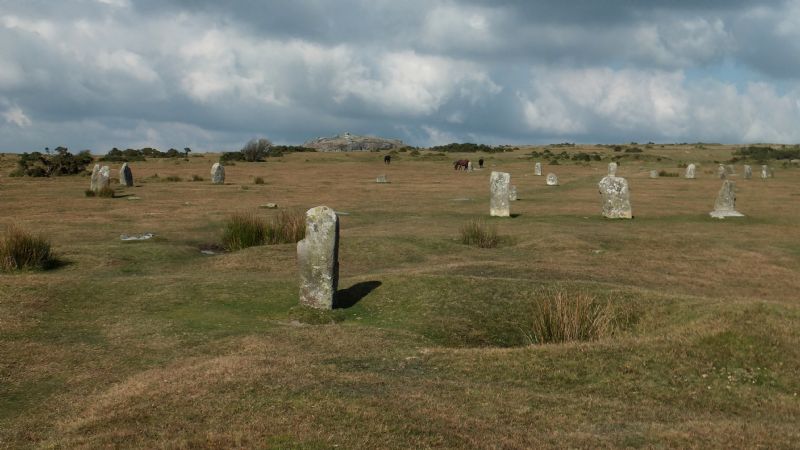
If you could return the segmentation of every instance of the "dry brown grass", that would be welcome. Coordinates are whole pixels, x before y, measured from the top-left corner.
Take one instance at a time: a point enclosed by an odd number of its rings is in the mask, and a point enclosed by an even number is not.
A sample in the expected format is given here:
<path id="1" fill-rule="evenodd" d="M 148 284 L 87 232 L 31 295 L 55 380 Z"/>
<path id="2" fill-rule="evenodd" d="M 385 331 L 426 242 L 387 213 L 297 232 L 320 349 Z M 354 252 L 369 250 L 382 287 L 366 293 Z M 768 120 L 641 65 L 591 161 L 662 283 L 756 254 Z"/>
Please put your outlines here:
<path id="1" fill-rule="evenodd" d="M 599 300 L 594 296 L 586 292 L 571 293 L 561 290 L 553 290 L 534 302 L 529 329 L 523 331 L 531 344 L 558 343 L 596 340 L 608 336 L 613 332 L 614 312 L 610 303 Z"/>
<path id="2" fill-rule="evenodd" d="M 35 235 L 15 225 L 9 225 L 6 230 L 0 241 L 0 271 L 11 271 L 25 269 L 45 269 L 53 265 L 54 258 L 49 241 L 40 235 Z"/>
<path id="3" fill-rule="evenodd" d="M 156 182 L 152 174 L 207 174 L 217 154 L 180 161 L 155 160 L 131 165 L 138 185 L 125 191 L 140 200 L 93 201 L 79 196 L 88 183 L 82 176 L 51 179 L 2 178 L 3 211 L 25 228 L 51 237 L 70 266 L 47 272 L 30 271 L 3 277 L 0 288 L 0 447 L 228 448 L 233 447 L 320 448 L 757 447 L 792 447 L 800 438 L 797 428 L 800 361 L 800 276 L 800 209 L 796 208 L 800 169 L 784 169 L 768 181 L 737 179 L 737 208 L 749 217 L 739 221 L 708 219 L 720 181 L 712 173 L 693 180 L 647 177 L 651 168 L 671 170 L 680 162 L 700 163 L 698 174 L 730 156 L 731 147 L 656 146 L 643 154 L 664 159 L 659 163 L 623 159 L 618 173 L 629 181 L 636 220 L 624 222 L 601 221 L 596 182 L 606 173 L 606 161 L 584 165 L 566 163 L 543 170 L 557 172 L 562 186 L 548 188 L 525 157 L 528 149 L 501 155 L 484 155 L 486 170 L 454 173 L 448 160 L 405 157 L 385 167 L 381 154 L 291 154 L 266 164 L 240 162 L 226 169 L 226 184 Z M 261 246 L 214 256 L 201 255 L 198 246 L 219 240 L 220 226 L 235 212 L 260 212 L 266 222 L 278 217 L 257 207 L 266 202 L 275 202 L 286 212 L 326 205 L 341 211 L 340 284 L 344 290 L 364 282 L 381 282 L 350 309 L 335 312 L 339 324 L 318 326 L 293 324 L 290 311 L 298 299 L 293 245 Z M 507 301 L 556 283 L 598 298 L 636 302 L 642 316 L 628 331 L 595 340 L 509 348 L 441 345 L 434 334 L 444 325 L 468 333 L 472 324 L 492 320 L 487 310 L 503 312 Z M 488 176 L 491 169 L 510 171 L 522 199 L 512 205 L 513 218 L 502 222 L 503 235 L 513 236 L 516 244 L 485 251 L 456 242 L 453 235 L 468 219 L 487 216 Z M 119 243 L 119 233 L 156 232 L 158 240 L 132 244 Z M 0 175 L 14 170 L 14 156 L 0 157 Z M 375 188 L 374 175 L 385 172 L 394 183 Z M 613 154 L 610 149 L 586 146 L 568 150 Z M 269 185 L 253 185 L 256 175 L 269 180 Z M 305 228 L 301 213 L 291 228 Z"/>
<path id="4" fill-rule="evenodd" d="M 499 238 L 496 225 L 487 225 L 484 221 L 472 219 L 460 228 L 460 239 L 462 244 L 476 246 L 482 248 L 495 248 L 499 243 Z"/>

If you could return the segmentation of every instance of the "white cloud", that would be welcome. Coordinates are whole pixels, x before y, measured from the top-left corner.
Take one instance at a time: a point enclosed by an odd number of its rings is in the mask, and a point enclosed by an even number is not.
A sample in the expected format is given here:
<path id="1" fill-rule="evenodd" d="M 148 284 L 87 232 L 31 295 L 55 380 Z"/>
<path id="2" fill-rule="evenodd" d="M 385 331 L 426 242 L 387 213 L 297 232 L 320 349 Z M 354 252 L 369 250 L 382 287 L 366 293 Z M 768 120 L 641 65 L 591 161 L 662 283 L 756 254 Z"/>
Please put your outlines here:
<path id="1" fill-rule="evenodd" d="M 30 119 L 18 105 L 12 105 L 5 110 L 2 115 L 6 122 L 14 125 L 21 128 L 25 128 L 31 126 L 32 122 Z"/>

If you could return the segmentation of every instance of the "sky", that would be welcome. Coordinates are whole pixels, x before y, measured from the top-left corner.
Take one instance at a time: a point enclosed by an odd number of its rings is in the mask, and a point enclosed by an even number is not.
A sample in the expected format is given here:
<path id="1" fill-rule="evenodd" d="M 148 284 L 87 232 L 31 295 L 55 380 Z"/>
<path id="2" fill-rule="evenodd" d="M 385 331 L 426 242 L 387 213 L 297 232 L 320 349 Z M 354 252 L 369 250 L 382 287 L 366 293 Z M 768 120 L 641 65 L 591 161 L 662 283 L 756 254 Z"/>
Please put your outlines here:
<path id="1" fill-rule="evenodd" d="M 455 142 L 506 144 L 659 142 L 800 143 L 800 1 L 695 0 L 507 0 L 229 0 L 0 0 L 0 152 L 24 152 L 60 146 L 102 154 L 112 148 L 192 148 L 195 152 L 236 150 L 253 137 L 265 137 L 276 143 L 298 145 L 312 138 L 346 132 L 401 139 L 412 146 L 429 146 Z"/>

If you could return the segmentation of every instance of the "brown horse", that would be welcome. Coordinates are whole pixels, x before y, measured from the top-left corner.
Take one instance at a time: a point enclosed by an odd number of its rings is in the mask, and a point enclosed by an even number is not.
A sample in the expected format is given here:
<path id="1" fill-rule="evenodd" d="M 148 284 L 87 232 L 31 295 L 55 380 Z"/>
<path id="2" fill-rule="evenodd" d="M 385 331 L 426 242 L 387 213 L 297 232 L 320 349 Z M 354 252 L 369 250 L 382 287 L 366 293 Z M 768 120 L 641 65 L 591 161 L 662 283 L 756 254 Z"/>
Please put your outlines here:
<path id="1" fill-rule="evenodd" d="M 454 170 L 468 170 L 469 160 L 463 159 L 454 162 Z"/>

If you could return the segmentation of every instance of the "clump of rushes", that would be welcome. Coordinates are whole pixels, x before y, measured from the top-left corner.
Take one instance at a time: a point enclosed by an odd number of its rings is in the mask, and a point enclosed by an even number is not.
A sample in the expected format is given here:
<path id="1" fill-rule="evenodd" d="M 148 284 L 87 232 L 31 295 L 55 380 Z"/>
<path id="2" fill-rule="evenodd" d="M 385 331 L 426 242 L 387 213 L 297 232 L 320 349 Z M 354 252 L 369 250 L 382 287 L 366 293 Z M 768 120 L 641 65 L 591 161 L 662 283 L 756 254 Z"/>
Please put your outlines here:
<path id="1" fill-rule="evenodd" d="M 106 187 L 101 188 L 97 194 L 97 196 L 107 198 L 113 198 L 115 193 L 113 189 L 107 186 L 104 186 Z"/>
<path id="2" fill-rule="evenodd" d="M 281 211 L 268 225 L 268 230 L 267 235 L 269 244 L 297 243 L 305 237 L 305 214 L 301 211 Z"/>
<path id="3" fill-rule="evenodd" d="M 258 185 L 262 185 L 265 184 L 264 178 L 259 176 L 254 178 L 254 184 Z"/>
<path id="4" fill-rule="evenodd" d="M 493 248 L 498 246 L 499 242 L 499 238 L 496 226 L 491 226 L 480 220 L 471 220 L 462 226 L 460 230 L 460 239 L 463 244 L 475 246 L 482 248 Z"/>
<path id="5" fill-rule="evenodd" d="M 531 320 L 529 328 L 525 333 L 531 344 L 558 343 L 576 341 L 591 341 L 607 336 L 613 332 L 614 313 L 610 303 L 599 300 L 586 292 L 568 293 L 558 289 L 546 293 L 534 303 L 531 315 Z"/>
<path id="6" fill-rule="evenodd" d="M 203 181 L 204 181 L 204 179 L 198 175 L 194 174 L 196 175 L 192 175 L 192 181 L 196 182 Z"/>
<path id="7" fill-rule="evenodd" d="M 232 215 L 224 225 L 222 243 L 227 250 L 232 251 L 266 244 L 271 245 L 297 242 L 305 237 L 305 215 L 301 212 L 282 212 L 270 220 L 259 217 L 253 214 L 239 213 Z"/>
<path id="8" fill-rule="evenodd" d="M 50 243 L 44 238 L 40 236 L 32 234 L 14 225 L 10 225 L 0 241 L 0 269 L 3 271 L 10 271 L 26 269 L 46 269 L 52 267 L 56 261 L 52 252 Z"/>

